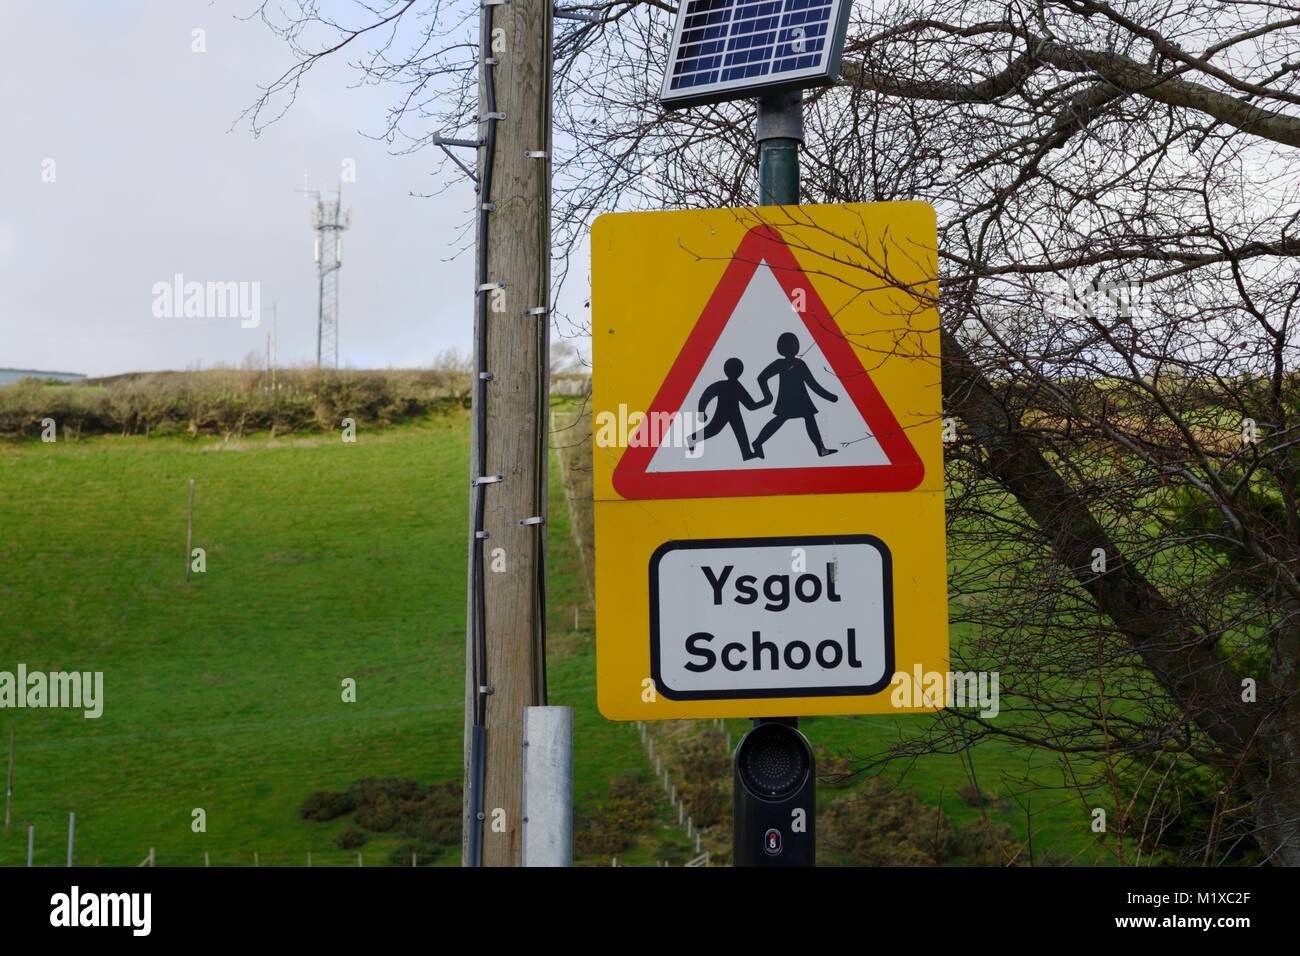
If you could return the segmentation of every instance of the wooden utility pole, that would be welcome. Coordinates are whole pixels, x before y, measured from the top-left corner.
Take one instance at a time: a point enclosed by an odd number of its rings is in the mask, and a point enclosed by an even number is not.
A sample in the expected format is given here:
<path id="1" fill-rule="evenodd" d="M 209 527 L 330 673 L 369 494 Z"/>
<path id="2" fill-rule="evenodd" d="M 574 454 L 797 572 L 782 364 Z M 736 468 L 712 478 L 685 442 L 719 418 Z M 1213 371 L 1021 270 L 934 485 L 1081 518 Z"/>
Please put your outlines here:
<path id="1" fill-rule="evenodd" d="M 471 465 L 469 619 L 467 642 L 464 862 L 468 865 L 520 865 L 522 845 L 522 772 L 524 708 L 545 703 L 543 634 L 545 615 L 540 584 L 545 546 L 549 324 L 552 0 L 510 0 L 481 7 L 477 181 L 479 202 L 475 329 L 476 380 Z"/>

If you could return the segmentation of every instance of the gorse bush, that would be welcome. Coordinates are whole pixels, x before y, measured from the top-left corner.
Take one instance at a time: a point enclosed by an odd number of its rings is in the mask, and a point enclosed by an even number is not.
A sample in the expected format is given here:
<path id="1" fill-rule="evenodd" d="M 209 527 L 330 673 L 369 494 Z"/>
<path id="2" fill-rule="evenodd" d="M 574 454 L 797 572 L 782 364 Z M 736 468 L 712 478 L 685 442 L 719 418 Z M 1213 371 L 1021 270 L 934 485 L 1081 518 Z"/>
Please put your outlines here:
<path id="1" fill-rule="evenodd" d="M 680 775 L 680 793 L 694 824 L 704 828 L 730 824 L 732 797 L 731 791 L 732 759 L 727 747 L 725 733 L 712 727 L 680 742 L 678 746 L 677 771 Z"/>
<path id="2" fill-rule="evenodd" d="M 864 866 L 1004 865 L 1021 849 L 1010 828 L 1001 821 L 974 821 L 962 827 L 955 826 L 939 807 L 923 803 L 913 790 L 878 778 L 869 778 L 851 795 L 823 807 L 818 819 L 818 842 L 829 858 L 825 861 Z"/>
<path id="3" fill-rule="evenodd" d="M 421 865 L 432 862 L 450 848 L 459 846 L 461 838 L 461 785 L 459 780 L 448 780 L 424 787 L 414 780 L 393 778 L 363 778 L 356 781 L 344 792 L 318 791 L 308 796 L 300 807 L 299 814 L 303 819 L 327 821 L 351 812 L 353 824 L 336 836 L 336 845 L 342 849 L 354 849 L 366 843 L 371 833 L 392 833 L 407 840 L 390 854 L 389 863 L 396 866 L 410 866 L 412 851 Z"/>
<path id="4" fill-rule="evenodd" d="M 428 866 L 438 859 L 442 855 L 443 851 L 441 847 L 430 847 L 414 843 L 406 843 L 394 849 L 390 854 L 388 860 L 390 866 L 398 867 L 411 866 L 413 855 L 417 866 Z"/>
<path id="5" fill-rule="evenodd" d="M 364 845 L 368 840 L 368 836 L 364 831 L 357 827 L 353 826 L 346 829 L 339 834 L 335 840 L 335 845 L 340 849 L 347 850 L 356 849 Z"/>
<path id="6" fill-rule="evenodd" d="M 929 806 L 920 801 L 913 790 L 897 786 L 878 778 L 867 778 L 856 792 L 823 808 L 818 821 L 818 837 L 821 845 L 850 865 L 877 866 L 934 866 L 955 855 L 955 831 L 951 822 L 938 807 Z"/>
<path id="7" fill-rule="evenodd" d="M 579 814 L 575 827 L 575 849 L 580 857 L 603 857 L 615 855 L 627 849 L 653 825 L 655 809 L 653 788 L 637 774 L 627 773 L 612 781 L 607 799 L 598 805 L 591 814 Z"/>
<path id="8" fill-rule="evenodd" d="M 347 796 L 359 807 L 365 807 L 380 802 L 424 799 L 424 789 L 415 781 L 396 778 L 363 778 L 354 782 L 347 791 Z"/>
<path id="9" fill-rule="evenodd" d="M 316 791 L 307 798 L 300 807 L 299 814 L 302 819 L 325 822 L 355 810 L 355 802 L 348 794 L 329 791 Z"/>

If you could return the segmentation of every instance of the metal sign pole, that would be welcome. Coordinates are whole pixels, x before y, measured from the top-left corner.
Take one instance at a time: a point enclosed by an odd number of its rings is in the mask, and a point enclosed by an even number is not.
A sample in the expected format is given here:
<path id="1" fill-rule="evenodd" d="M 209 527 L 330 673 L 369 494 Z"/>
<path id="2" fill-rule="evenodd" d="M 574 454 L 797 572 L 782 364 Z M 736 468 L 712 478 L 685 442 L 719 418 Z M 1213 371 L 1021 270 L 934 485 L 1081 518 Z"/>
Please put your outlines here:
<path id="1" fill-rule="evenodd" d="M 753 718 L 753 729 L 740 741 L 733 756 L 733 866 L 815 866 L 815 763 L 807 740 L 798 730 L 798 717 Z M 799 150 L 804 140 L 801 89 L 759 98 L 755 136 L 759 145 L 759 204 L 763 206 L 799 204 Z"/>
<path id="2" fill-rule="evenodd" d="M 799 166 L 798 153 L 804 139 L 802 111 L 802 91 L 796 90 L 760 98 L 758 102 L 756 137 L 760 148 L 759 189 L 759 205 L 797 205 L 799 201 Z"/>

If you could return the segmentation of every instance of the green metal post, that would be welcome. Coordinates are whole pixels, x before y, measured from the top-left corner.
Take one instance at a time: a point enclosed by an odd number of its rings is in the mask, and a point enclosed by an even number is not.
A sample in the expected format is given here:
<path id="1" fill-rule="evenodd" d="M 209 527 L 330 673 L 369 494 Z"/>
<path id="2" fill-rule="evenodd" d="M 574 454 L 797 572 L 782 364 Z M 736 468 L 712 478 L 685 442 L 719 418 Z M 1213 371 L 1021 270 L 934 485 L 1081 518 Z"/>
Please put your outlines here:
<path id="1" fill-rule="evenodd" d="M 794 205 L 799 203 L 799 150 L 803 141 L 802 106 L 802 92 L 797 90 L 764 97 L 759 100 L 756 133 L 760 151 L 759 176 L 759 205 Z"/>
<path id="2" fill-rule="evenodd" d="M 786 92 L 759 98 L 756 127 L 756 138 L 759 144 L 759 206 L 799 205 L 799 152 L 804 139 L 802 116 L 802 91 Z M 752 858 L 748 851 L 753 850 L 762 834 L 745 832 L 733 816 L 733 861 Z M 798 717 L 773 717 L 769 718 L 752 718 L 753 728 L 769 723 L 785 725 L 807 745 L 807 740 L 798 733 Z M 739 745 L 733 754 L 734 786 L 740 786 Z M 814 805 L 805 808 L 810 819 L 815 819 L 815 785 L 809 790 Z M 809 767 L 809 773 L 815 778 L 815 764 Z"/>

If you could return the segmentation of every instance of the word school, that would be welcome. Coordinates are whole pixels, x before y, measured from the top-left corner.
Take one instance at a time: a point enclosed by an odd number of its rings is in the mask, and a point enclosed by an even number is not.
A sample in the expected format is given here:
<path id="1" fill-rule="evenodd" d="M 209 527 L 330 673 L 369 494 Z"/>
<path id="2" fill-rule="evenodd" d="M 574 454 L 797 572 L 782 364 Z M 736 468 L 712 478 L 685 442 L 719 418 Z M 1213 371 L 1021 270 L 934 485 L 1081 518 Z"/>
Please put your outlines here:
<path id="1" fill-rule="evenodd" d="M 838 668 L 842 661 L 855 670 L 863 669 L 863 664 L 858 654 L 855 628 L 848 628 L 843 645 L 835 638 L 823 640 L 816 644 L 815 651 L 805 641 L 793 640 L 786 643 L 783 650 L 772 642 L 763 640 L 759 631 L 753 631 L 749 658 L 745 656 L 746 644 L 733 641 L 722 646 L 720 653 L 716 655 L 709 647 L 715 636 L 706 632 L 696 632 L 686 639 L 686 653 L 699 661 L 692 660 L 684 665 L 687 670 L 698 673 L 709 672 L 720 659 L 723 667 L 730 671 L 741 671 L 751 666 L 754 671 L 763 671 L 763 654 L 768 655 L 768 668 L 774 671 L 781 670 L 781 660 L 790 670 L 800 670 L 808 666 L 814 656 L 819 666 L 826 669 Z"/>
<path id="2" fill-rule="evenodd" d="M 19 664 L 16 672 L 0 671 L 0 708 L 58 708 L 83 709 L 84 719 L 98 719 L 103 713 L 103 672 L 92 672 L 28 671 L 26 664 Z"/>

